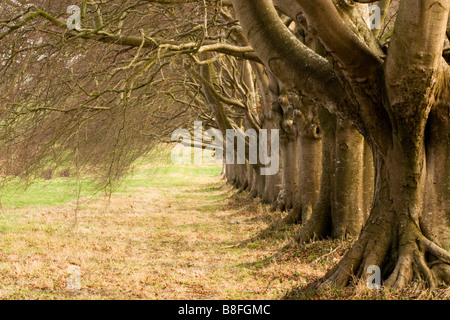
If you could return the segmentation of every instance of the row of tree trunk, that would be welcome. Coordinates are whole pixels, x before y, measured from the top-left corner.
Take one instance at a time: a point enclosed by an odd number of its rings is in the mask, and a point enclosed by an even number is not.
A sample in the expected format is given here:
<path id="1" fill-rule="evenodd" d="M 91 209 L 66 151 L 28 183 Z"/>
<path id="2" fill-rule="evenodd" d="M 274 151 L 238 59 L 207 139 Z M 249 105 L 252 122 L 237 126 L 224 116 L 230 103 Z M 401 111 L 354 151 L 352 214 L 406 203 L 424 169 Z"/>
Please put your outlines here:
<path id="1" fill-rule="evenodd" d="M 272 210 L 280 210 L 286 213 L 283 222 L 289 224 L 302 223 L 303 227 L 296 240 L 303 242 L 326 237 L 340 238 L 357 237 L 369 215 L 373 198 L 374 186 L 374 171 L 372 153 L 368 145 L 360 134 L 349 125 L 322 109 L 320 113 L 320 124 L 312 135 L 298 129 L 300 123 L 294 122 L 295 129 L 281 125 L 280 142 L 280 169 L 276 175 L 261 175 L 259 168 L 249 164 L 226 164 L 224 172 L 228 183 L 232 184 L 239 192 L 247 191 L 250 197 L 259 197 L 263 203 L 271 205 Z"/>

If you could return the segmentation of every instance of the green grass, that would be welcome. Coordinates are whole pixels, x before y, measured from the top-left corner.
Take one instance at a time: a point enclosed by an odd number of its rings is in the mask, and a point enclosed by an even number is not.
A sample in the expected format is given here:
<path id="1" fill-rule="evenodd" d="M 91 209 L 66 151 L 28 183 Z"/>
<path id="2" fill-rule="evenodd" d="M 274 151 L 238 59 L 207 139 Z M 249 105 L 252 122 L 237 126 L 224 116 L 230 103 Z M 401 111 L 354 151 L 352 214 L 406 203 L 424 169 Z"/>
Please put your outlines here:
<path id="1" fill-rule="evenodd" d="M 1 202 L 4 208 L 32 206 L 50 206 L 68 202 L 77 199 L 78 189 L 77 180 L 70 178 L 58 178 L 51 180 L 36 180 L 26 188 L 22 186 L 13 185 L 9 185 L 2 189 Z M 85 181 L 81 183 L 81 197 L 95 194 L 95 183 Z"/>
<path id="2" fill-rule="evenodd" d="M 122 181 L 110 198 L 102 198 L 102 191 L 89 201 L 96 190 L 94 182 L 86 180 L 82 182 L 82 205 L 75 210 L 77 182 L 74 178 L 59 178 L 47 181 L 37 180 L 25 190 L 10 186 L 4 189 L 2 197 L 3 208 L 0 212 L 0 299 L 282 299 L 449 299 L 449 288 L 431 293 L 418 286 L 398 292 L 385 289 L 381 292 L 368 290 L 363 283 L 343 289 L 332 288 L 313 294 L 303 291 L 304 286 L 320 278 L 339 261 L 352 245 L 350 241 L 326 239 L 300 247 L 293 246 L 281 251 L 298 232 L 301 226 L 281 226 L 277 223 L 281 217 L 280 212 L 271 212 L 256 199 L 249 199 L 246 193 L 238 193 L 218 177 L 221 166 L 179 166 L 166 162 L 144 162 L 136 166 L 135 170 Z M 82 271 L 82 289 L 78 292 L 67 291 L 67 267 L 76 264 Z"/>
<path id="3" fill-rule="evenodd" d="M 206 166 L 201 167 L 195 166 L 175 166 L 171 165 L 162 167 L 139 170 L 125 179 L 115 191 L 120 193 L 133 191 L 135 189 L 144 187 L 167 188 L 188 186 L 192 184 L 192 178 L 203 176 L 215 176 L 219 175 L 221 171 L 221 167 L 216 165 Z M 180 175 L 185 178 L 180 179 Z"/>
<path id="4" fill-rule="evenodd" d="M 447 288 L 430 294 L 419 287 L 397 292 L 386 289 L 380 292 L 368 290 L 363 283 L 343 289 L 332 288 L 313 294 L 303 291 L 304 286 L 320 278 L 341 259 L 352 243 L 344 240 L 323 240 L 300 247 L 290 247 L 280 251 L 298 233 L 300 226 L 281 226 L 276 223 L 281 217 L 279 212 L 271 212 L 256 199 L 249 199 L 247 193 L 238 193 L 217 176 L 220 172 L 220 166 L 179 166 L 142 163 L 124 180 L 110 199 L 99 196 L 75 209 L 76 179 L 60 178 L 48 181 L 38 180 L 25 191 L 11 188 L 5 190 L 3 195 L 4 207 L 0 214 L 0 299 L 229 299 L 233 300 L 256 299 L 448 299 L 450 293 Z M 82 288 L 76 292 L 67 289 L 67 268 L 72 265 L 80 266 Z M 82 197 L 87 197 L 95 188 L 95 184 L 84 181 Z M 5 209 L 5 203 L 13 207 Z"/>
<path id="5" fill-rule="evenodd" d="M 141 188 L 153 187 L 158 188 L 186 187 L 192 184 L 192 179 L 201 176 L 214 176 L 219 175 L 221 171 L 221 167 L 216 165 L 202 166 L 176 166 L 163 159 L 156 163 L 161 166 L 150 168 L 146 168 L 146 166 L 139 166 L 114 187 L 113 192 L 121 194 L 139 192 Z M 2 189 L 0 201 L 4 208 L 18 208 L 30 206 L 52 206 L 65 203 L 76 200 L 78 196 L 78 184 L 76 178 L 56 178 L 51 180 L 45 180 L 41 179 L 32 181 L 32 183 L 25 188 L 22 181 L 17 180 L 12 184 L 6 186 Z M 81 189 L 80 198 L 96 197 L 97 193 L 102 194 L 94 180 L 83 179 L 80 183 Z M 181 174 L 184 178 L 180 179 Z"/>
<path id="6" fill-rule="evenodd" d="M 253 199 L 242 198 L 243 202 L 231 208 L 227 202 L 234 192 L 218 176 L 221 170 L 220 166 L 162 166 L 156 169 L 149 165 L 142 165 L 126 178 L 109 201 L 101 196 L 85 203 L 75 212 L 75 202 L 63 203 L 77 198 L 75 194 L 71 194 L 71 190 L 76 189 L 76 181 L 69 179 L 57 179 L 49 181 L 38 181 L 26 190 L 10 189 L 4 194 L 15 207 L 2 209 L 0 217 L 0 299 L 188 299 L 222 298 L 233 299 L 249 299 L 254 297 L 273 298 L 279 296 L 279 291 L 288 287 L 266 290 L 267 284 L 277 271 L 277 267 L 262 271 L 269 273 L 260 277 L 254 270 L 242 264 L 243 260 L 250 263 L 276 251 L 280 244 L 275 242 L 268 248 L 266 242 L 253 241 L 247 246 L 235 246 L 237 241 L 245 240 L 260 229 L 266 227 L 265 219 L 253 221 L 250 217 L 262 217 L 262 210 Z M 69 292 L 66 287 L 67 267 L 75 264 L 82 269 L 82 289 L 77 293 Z M 56 205 L 44 206 L 44 204 L 58 201 Z M 59 198 L 55 199 L 51 192 L 57 193 Z"/>

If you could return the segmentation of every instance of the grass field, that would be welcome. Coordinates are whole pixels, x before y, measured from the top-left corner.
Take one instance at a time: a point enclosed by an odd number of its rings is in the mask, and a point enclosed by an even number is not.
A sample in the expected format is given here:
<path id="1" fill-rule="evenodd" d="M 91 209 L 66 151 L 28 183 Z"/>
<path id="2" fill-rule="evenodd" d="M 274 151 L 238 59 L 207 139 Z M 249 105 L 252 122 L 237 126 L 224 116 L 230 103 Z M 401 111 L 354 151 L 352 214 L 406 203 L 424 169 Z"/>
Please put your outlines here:
<path id="1" fill-rule="evenodd" d="M 221 168 L 217 166 L 156 166 L 141 164 L 109 198 L 99 193 L 94 197 L 88 196 L 94 185 L 85 181 L 77 207 L 77 182 L 70 178 L 59 178 L 48 181 L 39 181 L 25 191 L 8 189 L 3 192 L 0 224 L 0 299 L 280 299 L 284 298 L 319 299 L 449 299 L 449 291 L 443 290 L 431 293 L 418 286 L 398 292 L 387 289 L 372 291 L 362 285 L 343 290 L 330 289 L 311 296 L 306 295 L 297 289 L 324 275 L 325 271 L 340 259 L 352 242 L 328 240 L 279 252 L 298 231 L 301 226 L 276 226 L 283 213 L 269 211 L 255 199 L 248 199 L 246 194 L 238 194 L 218 176 Z M 80 268 L 81 290 L 70 290 L 67 286 L 69 267 L 74 265 Z M 277 258 L 267 259 L 275 254 Z"/>

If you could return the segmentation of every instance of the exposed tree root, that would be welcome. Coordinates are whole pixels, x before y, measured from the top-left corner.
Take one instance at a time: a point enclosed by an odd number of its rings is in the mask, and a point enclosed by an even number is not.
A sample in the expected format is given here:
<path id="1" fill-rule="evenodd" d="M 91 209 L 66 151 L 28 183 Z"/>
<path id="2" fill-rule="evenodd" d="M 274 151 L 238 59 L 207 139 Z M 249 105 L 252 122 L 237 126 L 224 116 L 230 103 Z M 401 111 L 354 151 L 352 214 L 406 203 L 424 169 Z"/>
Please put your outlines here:
<path id="1" fill-rule="evenodd" d="M 278 210 L 283 212 L 284 211 L 287 209 L 286 206 L 285 191 L 282 189 L 281 189 L 277 197 L 277 199 L 273 204 L 270 209 L 271 212 L 277 211 Z"/>
<path id="2" fill-rule="evenodd" d="M 366 280 L 369 275 L 366 270 L 371 264 L 381 267 L 383 285 L 398 289 L 402 289 L 415 279 L 424 280 L 428 287 L 432 289 L 443 284 L 450 284 L 450 253 L 440 247 L 425 237 L 415 223 L 410 221 L 397 232 L 398 225 L 375 223 L 373 218 L 365 229 L 360 238 L 335 267 L 330 270 L 322 279 L 308 286 L 308 290 L 315 290 L 332 285 L 339 287 L 346 287 L 356 275 L 357 279 Z"/>
<path id="3" fill-rule="evenodd" d="M 297 243 L 302 244 L 310 242 L 318 239 L 322 239 L 327 237 L 330 233 L 330 225 L 329 221 L 325 220 L 315 219 L 309 219 L 306 224 L 303 225 L 299 232 L 294 239 Z"/>
<path id="4" fill-rule="evenodd" d="M 287 224 L 297 224 L 301 222 L 301 220 L 302 214 L 301 216 L 302 211 L 300 207 L 299 206 L 295 206 L 291 209 L 290 209 L 287 215 L 283 220 L 282 223 Z"/>
<path id="5" fill-rule="evenodd" d="M 307 243 L 316 239 L 322 239 L 331 236 L 331 213 L 330 215 L 331 208 L 328 201 L 319 201 L 312 211 L 310 216 L 306 223 L 305 222 L 296 237 L 295 236 L 295 241 L 301 244 Z"/>
<path id="6" fill-rule="evenodd" d="M 248 198 L 251 199 L 256 198 L 258 196 L 258 192 L 256 188 L 254 189 L 249 193 Z"/>
<path id="7" fill-rule="evenodd" d="M 237 193 L 241 193 L 248 189 L 249 184 L 247 180 L 245 180 L 238 190 Z"/>

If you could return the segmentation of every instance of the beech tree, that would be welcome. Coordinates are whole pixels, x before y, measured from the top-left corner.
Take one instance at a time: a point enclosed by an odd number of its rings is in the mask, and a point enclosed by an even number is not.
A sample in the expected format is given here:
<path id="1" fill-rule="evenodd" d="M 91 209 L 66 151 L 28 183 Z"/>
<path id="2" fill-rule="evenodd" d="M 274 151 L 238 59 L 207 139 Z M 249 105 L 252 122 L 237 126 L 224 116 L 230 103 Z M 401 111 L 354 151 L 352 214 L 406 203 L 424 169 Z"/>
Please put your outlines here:
<path id="1" fill-rule="evenodd" d="M 196 118 L 224 132 L 228 129 L 280 129 L 280 174 L 265 177 L 259 173 L 262 164 L 227 164 L 226 173 L 229 181 L 242 191 L 247 190 L 275 209 L 285 210 L 284 223 L 303 223 L 296 240 L 301 243 L 330 236 L 336 238 L 359 237 L 343 258 L 315 287 L 323 283 L 346 287 L 354 276 L 363 279 L 369 266 L 376 265 L 382 269 L 385 284 L 401 288 L 416 277 L 425 279 L 431 287 L 450 280 L 450 255 L 444 248 L 450 246 L 449 228 L 450 178 L 450 79 L 448 38 L 450 1 L 407 0 L 378 2 L 380 27 L 370 30 L 366 23 L 367 5 L 377 1 L 299 0 L 201 0 L 145 0 L 100 2 L 80 1 L 81 27 L 68 30 L 64 14 L 70 2 L 10 1 L 3 3 L 0 24 L 2 85 L 0 91 L 3 98 L 1 147 L 18 157 L 26 149 L 20 142 L 29 141 L 34 159 L 45 161 L 48 154 L 64 154 L 68 150 L 84 148 L 85 162 L 95 164 L 95 152 L 110 155 L 103 169 L 123 174 L 123 168 L 159 141 L 166 139 L 174 128 L 188 128 Z M 106 134 L 106 142 L 95 134 L 97 129 Z M 69 74 L 59 72 L 76 63 Z"/>
<path id="2" fill-rule="evenodd" d="M 317 55 L 294 37 L 279 18 L 272 1 L 266 0 L 252 1 L 232 0 L 237 16 L 255 51 L 267 67 L 281 79 L 340 118 L 348 121 L 363 135 L 373 152 L 375 172 L 375 194 L 370 216 L 357 242 L 336 266 L 326 274 L 324 281 L 341 286 L 347 285 L 353 275 L 364 277 L 369 265 L 381 266 L 386 284 L 401 288 L 416 276 L 426 279 L 431 287 L 450 278 L 450 254 L 438 244 L 448 236 L 431 230 L 448 230 L 449 166 L 449 66 L 443 57 L 443 53 L 450 5 L 449 1 L 400 1 L 395 27 L 386 55 L 374 46 L 368 30 L 348 27 L 342 15 L 357 20 L 358 14 L 353 2 L 315 1 L 278 1 L 298 23 L 305 25 L 319 40 L 327 54 L 325 59 Z"/>

